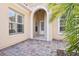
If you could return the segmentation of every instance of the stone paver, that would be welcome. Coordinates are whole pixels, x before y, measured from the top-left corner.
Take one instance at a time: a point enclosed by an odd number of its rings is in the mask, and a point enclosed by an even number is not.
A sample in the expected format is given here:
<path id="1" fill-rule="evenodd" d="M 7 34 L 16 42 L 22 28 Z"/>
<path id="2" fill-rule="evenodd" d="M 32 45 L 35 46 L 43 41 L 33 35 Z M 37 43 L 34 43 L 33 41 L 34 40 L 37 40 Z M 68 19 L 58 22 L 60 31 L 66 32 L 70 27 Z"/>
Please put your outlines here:
<path id="1" fill-rule="evenodd" d="M 64 42 L 62 43 L 63 42 L 51 41 L 51 42 L 39 40 L 34 40 L 31 39 L 27 40 L 23 42 L 13 46 L 7 48 L 0 51 L 0 55 L 3 56 L 52 56 L 57 55 L 56 52 L 57 49 L 61 49 L 65 48 L 65 43 Z"/>

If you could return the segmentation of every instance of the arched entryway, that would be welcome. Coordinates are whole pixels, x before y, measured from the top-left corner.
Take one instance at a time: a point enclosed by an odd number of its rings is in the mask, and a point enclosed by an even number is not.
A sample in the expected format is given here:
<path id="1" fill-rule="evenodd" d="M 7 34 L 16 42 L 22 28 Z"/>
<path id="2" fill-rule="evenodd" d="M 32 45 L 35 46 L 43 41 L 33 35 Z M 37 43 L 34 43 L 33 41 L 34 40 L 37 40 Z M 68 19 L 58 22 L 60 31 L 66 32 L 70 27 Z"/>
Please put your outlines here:
<path id="1" fill-rule="evenodd" d="M 43 9 L 40 9 L 36 10 L 33 16 L 33 38 L 37 39 L 46 40 L 47 38 L 47 14 L 45 10 Z"/>

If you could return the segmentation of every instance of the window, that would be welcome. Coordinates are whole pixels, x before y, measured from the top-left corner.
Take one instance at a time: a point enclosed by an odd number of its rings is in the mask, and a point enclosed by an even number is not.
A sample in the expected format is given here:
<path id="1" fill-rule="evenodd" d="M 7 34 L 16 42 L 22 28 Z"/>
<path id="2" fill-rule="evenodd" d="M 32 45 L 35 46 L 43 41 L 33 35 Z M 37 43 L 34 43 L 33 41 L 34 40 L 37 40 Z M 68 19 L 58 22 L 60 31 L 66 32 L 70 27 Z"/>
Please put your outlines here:
<path id="1" fill-rule="evenodd" d="M 24 32 L 24 28 L 23 19 L 23 15 L 20 14 L 10 9 L 9 10 L 9 14 L 8 12 L 9 18 L 9 34 L 21 33 Z"/>
<path id="2" fill-rule="evenodd" d="M 24 29 L 23 19 L 22 21 L 23 17 L 24 16 L 18 15 L 17 16 L 17 32 L 20 32 L 18 33 L 23 32 L 24 32 L 23 29 L 24 31 L 23 27 Z"/>
<path id="3" fill-rule="evenodd" d="M 62 16 L 59 20 L 59 25 L 58 23 L 59 27 L 59 33 L 63 33 L 65 29 L 65 22 L 64 24 L 65 20 L 65 16 Z"/>
<path id="4" fill-rule="evenodd" d="M 10 10 L 9 11 L 9 33 L 16 33 L 16 15 L 14 11 Z"/>

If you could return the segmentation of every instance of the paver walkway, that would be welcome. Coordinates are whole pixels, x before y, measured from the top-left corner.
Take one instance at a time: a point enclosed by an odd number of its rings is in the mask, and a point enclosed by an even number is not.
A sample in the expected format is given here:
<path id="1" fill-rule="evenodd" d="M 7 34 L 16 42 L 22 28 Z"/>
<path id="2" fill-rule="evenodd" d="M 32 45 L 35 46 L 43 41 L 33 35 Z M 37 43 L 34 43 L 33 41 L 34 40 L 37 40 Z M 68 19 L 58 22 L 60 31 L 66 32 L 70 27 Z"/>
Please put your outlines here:
<path id="1" fill-rule="evenodd" d="M 0 51 L 0 55 L 3 56 L 51 56 L 58 55 L 56 53 L 56 49 L 61 49 L 65 48 L 65 43 L 64 42 L 60 42 L 59 40 L 59 42 L 57 41 L 47 42 L 49 41 L 36 40 L 30 39 L 25 41 L 15 45 L 7 48 Z"/>

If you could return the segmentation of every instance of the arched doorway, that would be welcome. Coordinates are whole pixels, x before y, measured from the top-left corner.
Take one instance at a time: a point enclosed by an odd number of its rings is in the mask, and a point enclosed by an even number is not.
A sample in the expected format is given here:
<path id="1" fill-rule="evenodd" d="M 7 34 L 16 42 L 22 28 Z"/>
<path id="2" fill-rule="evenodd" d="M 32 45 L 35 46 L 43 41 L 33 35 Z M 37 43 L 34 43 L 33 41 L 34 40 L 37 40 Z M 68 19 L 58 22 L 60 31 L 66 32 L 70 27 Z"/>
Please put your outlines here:
<path id="1" fill-rule="evenodd" d="M 45 40 L 44 39 L 46 40 L 47 36 L 47 14 L 45 10 L 43 9 L 40 9 L 36 10 L 33 16 L 33 38 Z"/>

